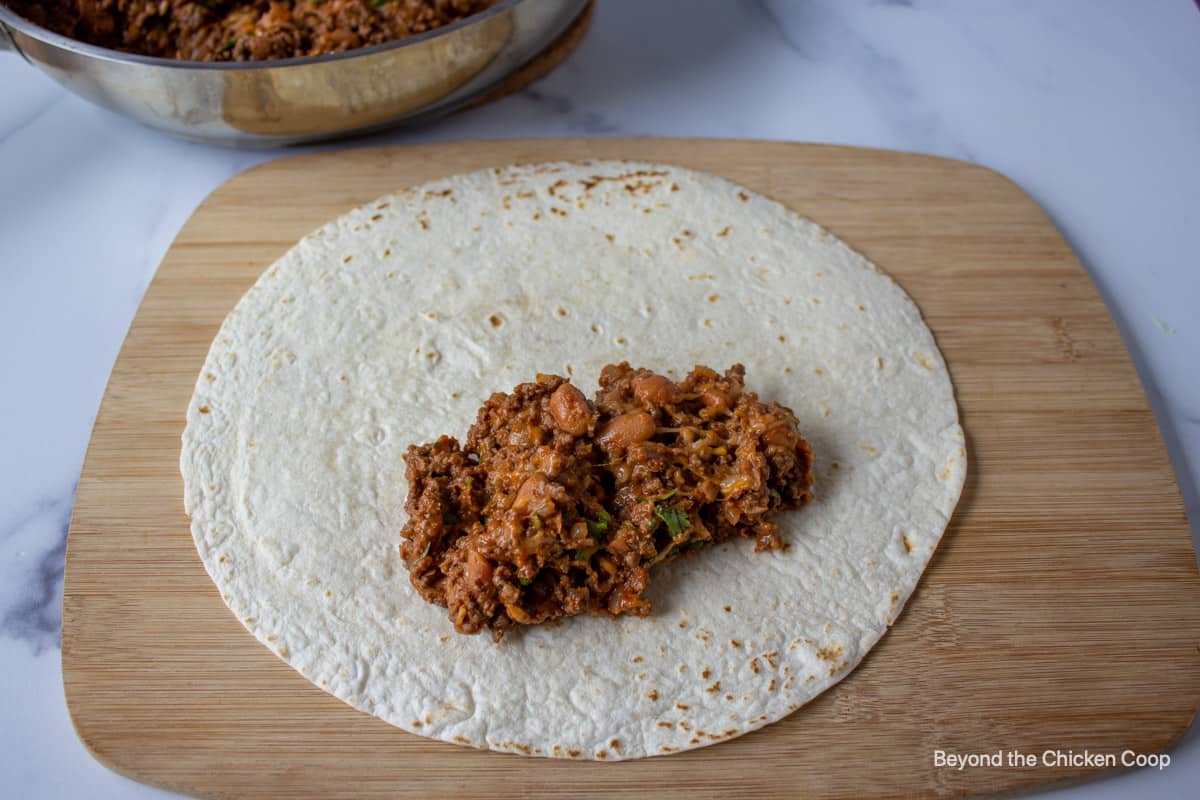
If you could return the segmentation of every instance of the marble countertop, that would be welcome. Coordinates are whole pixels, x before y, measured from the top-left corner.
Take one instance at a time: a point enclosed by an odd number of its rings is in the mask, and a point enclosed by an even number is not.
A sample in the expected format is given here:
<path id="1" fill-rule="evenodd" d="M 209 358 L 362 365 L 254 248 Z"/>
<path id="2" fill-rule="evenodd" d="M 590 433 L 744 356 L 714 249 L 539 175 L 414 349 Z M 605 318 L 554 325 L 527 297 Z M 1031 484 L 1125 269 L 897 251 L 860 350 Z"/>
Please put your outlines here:
<path id="1" fill-rule="evenodd" d="M 676 3 L 602 0 L 591 32 L 577 53 L 549 78 L 512 97 L 417 130 L 393 132 L 341 146 L 493 138 L 569 136 L 707 136 L 830 142 L 924 152 L 980 163 L 1008 175 L 1046 209 L 1079 255 L 1116 319 L 1156 412 L 1176 470 L 1195 538 L 1200 538 L 1200 269 L 1195 250 L 1200 203 L 1200 13 L 1190 0 L 951 3 L 947 0 L 692 0 L 681 18 Z M 0 54 L 0 494 L 0 659 L 6 679 L 0 687 L 0 780 L 12 797 L 129 798 L 168 794 L 121 778 L 95 763 L 74 736 L 64 703 L 59 668 L 62 576 L 67 522 L 90 429 L 114 359 L 144 291 L 171 240 L 203 197 L 230 176 L 256 163 L 288 153 L 231 151 L 168 139 L 78 100 L 12 54 Z M 1057 798 L 1178 797 L 1200 787 L 1200 738 L 1194 729 L 1175 749 L 1168 770 L 1133 772 L 1050 794 Z"/>

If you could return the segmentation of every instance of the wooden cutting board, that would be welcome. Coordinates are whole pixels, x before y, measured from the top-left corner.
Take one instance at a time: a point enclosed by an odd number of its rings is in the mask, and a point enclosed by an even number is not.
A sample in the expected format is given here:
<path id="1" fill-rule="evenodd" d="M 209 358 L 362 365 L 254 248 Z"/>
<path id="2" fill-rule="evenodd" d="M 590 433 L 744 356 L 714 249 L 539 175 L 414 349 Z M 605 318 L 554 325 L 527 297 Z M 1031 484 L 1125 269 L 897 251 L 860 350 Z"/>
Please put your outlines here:
<path id="1" fill-rule="evenodd" d="M 799 796 L 810 797 L 955 796 L 1006 791 L 1104 774 L 1086 766 L 937 768 L 933 752 L 990 753 L 997 751 L 1157 752 L 1187 730 L 1200 700 L 1200 578 L 1182 503 L 1155 421 L 1114 323 L 1077 260 L 1041 209 L 1011 181 L 981 167 L 932 157 L 831 146 L 703 140 L 551 140 L 468 143 L 344 151 L 276 160 L 234 177 L 204 201 L 174 242 L 139 308 L 108 385 L 79 483 L 68 543 L 63 626 L 63 675 L 76 730 L 93 755 L 113 769 L 145 782 L 210 797 L 598 797 Z M 194 551 L 182 505 L 178 458 L 186 405 L 209 344 L 223 318 L 260 272 L 306 232 L 379 194 L 440 176 L 513 162 L 623 157 L 668 162 L 717 173 L 775 198 L 831 229 L 895 276 L 921 306 L 950 365 L 970 448 L 966 490 L 941 547 L 896 627 L 845 681 L 787 719 L 728 743 L 669 757 L 613 764 L 532 759 L 455 747 L 408 734 L 352 709 L 312 686 L 254 640 L 227 611 Z"/>

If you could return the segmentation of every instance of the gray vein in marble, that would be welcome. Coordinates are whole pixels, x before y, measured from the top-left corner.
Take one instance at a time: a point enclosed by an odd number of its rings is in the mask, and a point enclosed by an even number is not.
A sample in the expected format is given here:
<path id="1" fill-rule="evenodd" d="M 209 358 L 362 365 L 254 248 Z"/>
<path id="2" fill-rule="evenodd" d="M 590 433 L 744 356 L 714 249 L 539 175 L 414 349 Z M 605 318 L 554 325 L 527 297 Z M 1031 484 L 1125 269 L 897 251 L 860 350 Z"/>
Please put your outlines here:
<path id="1" fill-rule="evenodd" d="M 64 91 L 59 93 L 51 100 L 41 105 L 31 114 L 23 120 L 8 129 L 0 138 L 0 146 L 35 123 L 58 104 L 69 96 L 67 92 Z"/>
<path id="2" fill-rule="evenodd" d="M 68 527 L 74 494 L 74 486 L 69 491 L 37 502 L 31 511 L 0 532 L 0 541 L 7 541 L 15 538 L 31 526 L 47 523 L 57 534 L 46 549 L 38 557 L 32 569 L 26 570 L 16 585 L 7 587 L 12 593 L 0 618 L 0 636 L 12 638 L 28 642 L 36 656 L 48 648 L 59 647 L 61 639 L 61 601 Z"/>
<path id="3" fill-rule="evenodd" d="M 885 52 L 855 31 L 843 15 L 844 7 L 837 4 L 788 4 L 788 20 L 777 13 L 769 0 L 749 0 L 750 6 L 767 19 L 784 44 L 805 59 L 834 65 L 841 69 L 870 96 L 884 123 L 911 149 L 924 151 L 933 150 L 941 154 L 972 161 L 976 160 L 971 150 L 948 130 L 943 118 L 920 93 L 908 67 L 903 60 Z M 792 29 L 803 30 L 807 38 L 801 39 Z"/>
<path id="4" fill-rule="evenodd" d="M 530 101 L 555 114 L 565 116 L 568 129 L 590 134 L 607 134 L 619 131 L 620 127 L 597 112 L 591 111 L 576 112 L 574 104 L 569 97 L 541 89 L 527 88 L 518 93 L 519 96 Z"/>

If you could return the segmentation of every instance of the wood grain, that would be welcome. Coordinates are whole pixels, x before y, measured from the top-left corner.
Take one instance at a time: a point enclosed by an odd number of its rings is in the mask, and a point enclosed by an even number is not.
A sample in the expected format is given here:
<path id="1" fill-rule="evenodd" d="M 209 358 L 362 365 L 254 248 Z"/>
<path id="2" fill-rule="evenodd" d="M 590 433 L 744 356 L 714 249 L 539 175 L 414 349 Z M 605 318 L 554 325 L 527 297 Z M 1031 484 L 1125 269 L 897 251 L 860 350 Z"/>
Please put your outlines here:
<path id="1" fill-rule="evenodd" d="M 1113 321 L 1070 250 L 1039 208 L 1008 179 L 980 167 L 930 157 L 828 146 L 700 140 L 545 140 L 430 145 L 309 155 L 271 162 L 235 177 L 207 198 L 178 236 L 145 297 L 111 376 L 81 476 L 69 535 L 63 622 L 63 675 L 70 710 L 80 737 L 101 762 L 135 779 L 212 797 L 598 797 L 797 796 L 814 797 L 955 796 L 1018 791 L 1049 782 L 1097 777 L 1096 770 L 1062 767 L 953 770 L 933 767 L 932 751 L 1159 751 L 1185 732 L 1200 701 L 1200 580 L 1182 503 L 1154 419 Z M 186 403 L 208 346 L 225 314 L 262 270 L 303 234 L 350 208 L 404 185 L 482 167 L 559 158 L 631 158 L 673 162 L 725 176 L 778 199 L 823 224 L 891 272 L 919 302 L 949 362 L 971 451 L 965 496 L 928 573 L 895 628 L 846 681 L 780 723 L 725 744 L 673 756 L 616 764 L 551 761 L 476 751 L 421 739 L 354 710 L 313 687 L 254 640 L 226 610 L 194 551 L 182 507 L 178 455 Z"/>

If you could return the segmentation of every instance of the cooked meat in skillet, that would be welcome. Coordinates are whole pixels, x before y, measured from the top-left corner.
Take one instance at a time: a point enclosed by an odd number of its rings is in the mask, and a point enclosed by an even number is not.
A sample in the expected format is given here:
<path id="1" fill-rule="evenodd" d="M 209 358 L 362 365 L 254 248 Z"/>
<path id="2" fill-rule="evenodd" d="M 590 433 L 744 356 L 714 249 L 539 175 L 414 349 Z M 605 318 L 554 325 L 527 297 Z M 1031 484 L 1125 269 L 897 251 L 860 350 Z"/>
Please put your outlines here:
<path id="1" fill-rule="evenodd" d="M 36 24 L 79 41 L 136 54 L 175 59 L 203 61 L 248 61 L 323 55 L 391 41 L 422 33 L 457 21 L 490 7 L 496 0 L 52 0 L 38 3 L 31 0 L 3 0 L 4 4 Z"/>

